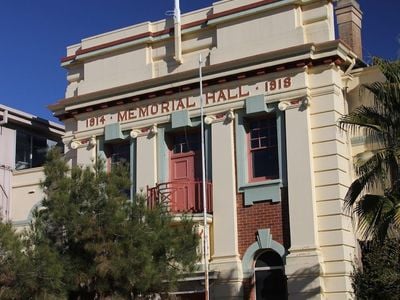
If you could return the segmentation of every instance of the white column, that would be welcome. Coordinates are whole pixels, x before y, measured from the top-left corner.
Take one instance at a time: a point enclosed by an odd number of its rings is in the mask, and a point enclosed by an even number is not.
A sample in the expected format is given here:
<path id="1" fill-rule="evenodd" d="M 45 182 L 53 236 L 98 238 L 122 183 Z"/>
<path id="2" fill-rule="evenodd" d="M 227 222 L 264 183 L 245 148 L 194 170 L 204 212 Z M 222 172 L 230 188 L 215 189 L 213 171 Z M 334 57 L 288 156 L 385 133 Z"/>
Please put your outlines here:
<path id="1" fill-rule="evenodd" d="M 289 207 L 290 225 L 291 247 L 289 250 L 290 253 L 287 258 L 286 273 L 288 277 L 288 290 L 290 299 L 321 299 L 322 281 L 320 276 L 321 270 L 321 257 L 318 248 L 318 235 L 316 207 L 314 185 L 310 118 L 308 109 L 304 110 L 297 108 L 291 108 L 286 111 L 287 162 L 288 174 Z"/>
<path id="2" fill-rule="evenodd" d="M 157 180 L 157 174 L 156 169 L 157 163 L 156 152 L 157 154 L 156 145 L 156 136 L 142 135 L 137 137 L 137 142 L 136 149 L 137 147 L 136 164 L 136 171 L 137 193 L 146 192 L 146 186 L 153 187 Z"/>
<path id="3" fill-rule="evenodd" d="M 242 273 L 238 250 L 237 218 L 236 205 L 236 195 L 234 147 L 234 129 L 233 121 L 227 124 L 218 121 L 212 124 L 212 173 L 213 183 L 219 183 L 213 185 L 213 250 L 210 268 L 219 271 L 219 277 L 221 281 L 212 287 L 214 299 L 236 299 L 231 295 L 236 295 L 240 300 L 241 294 Z"/>
<path id="4" fill-rule="evenodd" d="M 13 219 L 13 215 L 11 215 L 11 206 L 14 203 L 11 203 L 12 181 L 13 174 L 11 170 L 15 168 L 16 141 L 16 132 L 15 130 L 0 126 L 0 145 L 3 145 L 3 146 L 0 152 L 0 213 L 3 218 L 3 221 L 8 221 L 10 217 Z"/>

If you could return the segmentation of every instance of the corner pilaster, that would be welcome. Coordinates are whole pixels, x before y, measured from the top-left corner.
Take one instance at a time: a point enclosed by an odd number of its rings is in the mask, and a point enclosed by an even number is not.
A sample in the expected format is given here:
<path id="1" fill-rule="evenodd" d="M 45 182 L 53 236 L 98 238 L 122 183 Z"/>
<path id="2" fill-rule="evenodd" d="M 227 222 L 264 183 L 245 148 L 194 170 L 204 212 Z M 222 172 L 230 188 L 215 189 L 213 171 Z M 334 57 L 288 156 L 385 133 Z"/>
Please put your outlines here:
<path id="1" fill-rule="evenodd" d="M 318 248 L 318 229 L 314 185 L 312 151 L 309 109 L 303 106 L 298 107 L 289 107 L 286 111 L 287 162 L 288 170 L 289 210 L 290 221 L 291 247 L 289 250 L 289 254 L 286 259 L 286 272 L 288 279 L 288 287 L 289 299 L 323 299 L 322 258 Z"/>

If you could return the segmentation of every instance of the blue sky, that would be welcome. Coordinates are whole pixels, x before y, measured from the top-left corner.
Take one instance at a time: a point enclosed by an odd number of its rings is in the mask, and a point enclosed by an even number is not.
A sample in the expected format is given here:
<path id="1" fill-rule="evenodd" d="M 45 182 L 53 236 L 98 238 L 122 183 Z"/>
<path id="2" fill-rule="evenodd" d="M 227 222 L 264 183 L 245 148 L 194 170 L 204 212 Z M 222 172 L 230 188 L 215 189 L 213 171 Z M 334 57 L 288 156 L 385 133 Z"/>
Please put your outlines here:
<path id="1" fill-rule="evenodd" d="M 47 109 L 47 105 L 55 102 L 59 99 L 63 98 L 66 85 L 66 73 L 60 66 L 60 58 L 66 55 L 66 46 L 79 42 L 83 38 L 148 20 L 153 21 L 165 18 L 166 11 L 173 9 L 174 0 L 70 0 L 66 1 L 52 0 L 3 0 L 0 9 L 0 103 L 9 106 L 22 110 L 47 119 L 55 120 Z M 363 32 L 364 56 L 365 60 L 374 55 L 390 59 L 400 58 L 400 23 L 399 18 L 400 0 L 360 0 L 363 12 Z M 182 13 L 211 5 L 213 0 L 181 0 Z"/>

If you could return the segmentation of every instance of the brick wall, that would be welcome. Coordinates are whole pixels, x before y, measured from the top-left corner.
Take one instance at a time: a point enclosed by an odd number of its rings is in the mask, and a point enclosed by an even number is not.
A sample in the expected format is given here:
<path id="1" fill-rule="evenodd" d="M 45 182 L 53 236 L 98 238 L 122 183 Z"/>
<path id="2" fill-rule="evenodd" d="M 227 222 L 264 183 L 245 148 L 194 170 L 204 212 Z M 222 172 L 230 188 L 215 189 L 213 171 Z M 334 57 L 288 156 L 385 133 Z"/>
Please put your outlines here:
<path id="1" fill-rule="evenodd" d="M 243 194 L 237 194 L 238 237 L 239 247 L 239 252 L 242 257 L 249 246 L 256 241 L 256 234 L 258 229 L 270 229 L 273 239 L 285 246 L 287 250 L 290 246 L 289 220 L 288 211 L 287 190 L 282 188 L 282 201 L 277 203 L 273 203 L 270 201 L 258 202 L 250 206 L 244 206 Z"/>
<path id="2" fill-rule="evenodd" d="M 338 24 L 338 26 L 339 38 L 355 53 L 356 53 L 359 58 L 362 58 L 362 50 L 361 33 L 361 29 L 352 23 L 348 22 L 343 24 Z"/>
<path id="3" fill-rule="evenodd" d="M 273 203 L 271 201 L 259 202 L 249 206 L 244 206 L 243 194 L 237 194 L 237 201 L 238 232 L 239 252 L 242 257 L 249 246 L 256 241 L 256 233 L 258 229 L 268 228 L 271 230 L 272 238 L 276 241 L 284 245 L 286 249 L 290 248 L 289 212 L 288 205 L 287 188 L 282 189 L 281 202 Z M 243 280 L 244 295 L 244 299 L 249 300 L 255 300 L 254 278 L 249 278 Z"/>

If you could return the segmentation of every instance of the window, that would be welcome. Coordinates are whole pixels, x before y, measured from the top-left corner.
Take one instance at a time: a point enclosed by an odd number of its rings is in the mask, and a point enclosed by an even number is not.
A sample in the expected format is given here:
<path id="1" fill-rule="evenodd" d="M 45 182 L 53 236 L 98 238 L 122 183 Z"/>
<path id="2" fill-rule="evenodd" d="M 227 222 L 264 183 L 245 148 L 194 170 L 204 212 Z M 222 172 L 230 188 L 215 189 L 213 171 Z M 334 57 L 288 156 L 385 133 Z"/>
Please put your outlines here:
<path id="1" fill-rule="evenodd" d="M 120 164 L 126 165 L 129 170 L 130 164 L 130 144 L 128 143 L 116 143 L 112 144 L 107 144 L 105 148 L 105 152 L 107 159 L 107 170 L 111 170 L 113 166 Z"/>
<path id="2" fill-rule="evenodd" d="M 130 188 L 121 191 L 131 200 L 135 192 L 133 172 L 133 167 L 131 160 L 131 146 L 130 142 L 126 142 L 112 143 L 108 143 L 104 145 L 104 153 L 106 157 L 107 171 L 110 171 L 117 166 L 121 166 L 126 167 L 131 184 Z"/>
<path id="3" fill-rule="evenodd" d="M 17 129 L 16 138 L 16 144 L 15 167 L 18 171 L 19 170 L 36 167 L 41 167 L 44 163 L 46 158 L 46 154 L 49 148 L 57 145 L 57 142 L 46 138 L 42 136 L 37 136 Z"/>
<path id="4" fill-rule="evenodd" d="M 244 205 L 251 205 L 260 201 L 268 201 L 277 202 L 281 201 L 281 188 L 286 185 L 285 143 L 284 116 L 284 112 L 278 110 L 276 106 L 270 105 L 267 111 L 252 113 L 248 113 L 244 110 L 240 110 L 236 113 L 235 126 L 236 144 L 235 142 L 237 170 L 238 192 L 244 192 Z"/>
<path id="5" fill-rule="evenodd" d="M 264 118 L 251 119 L 247 119 L 248 153 L 248 162 L 249 182 L 260 181 L 279 178 L 279 159 L 278 154 L 277 131 L 275 114 L 268 114 L 268 116 Z"/>
<path id="6" fill-rule="evenodd" d="M 279 254 L 274 251 L 270 250 L 262 253 L 257 259 L 255 265 L 255 273 L 256 295 L 256 300 L 265 299 L 275 299 L 273 300 L 287 299 L 286 282 L 286 277 L 284 271 L 282 259 Z"/>
<path id="7" fill-rule="evenodd" d="M 192 133 L 188 135 L 186 131 L 182 134 L 177 134 L 173 136 L 173 150 L 172 148 L 173 154 L 186 153 L 191 151 L 196 152 L 200 150 L 200 134 L 196 134 Z"/>

